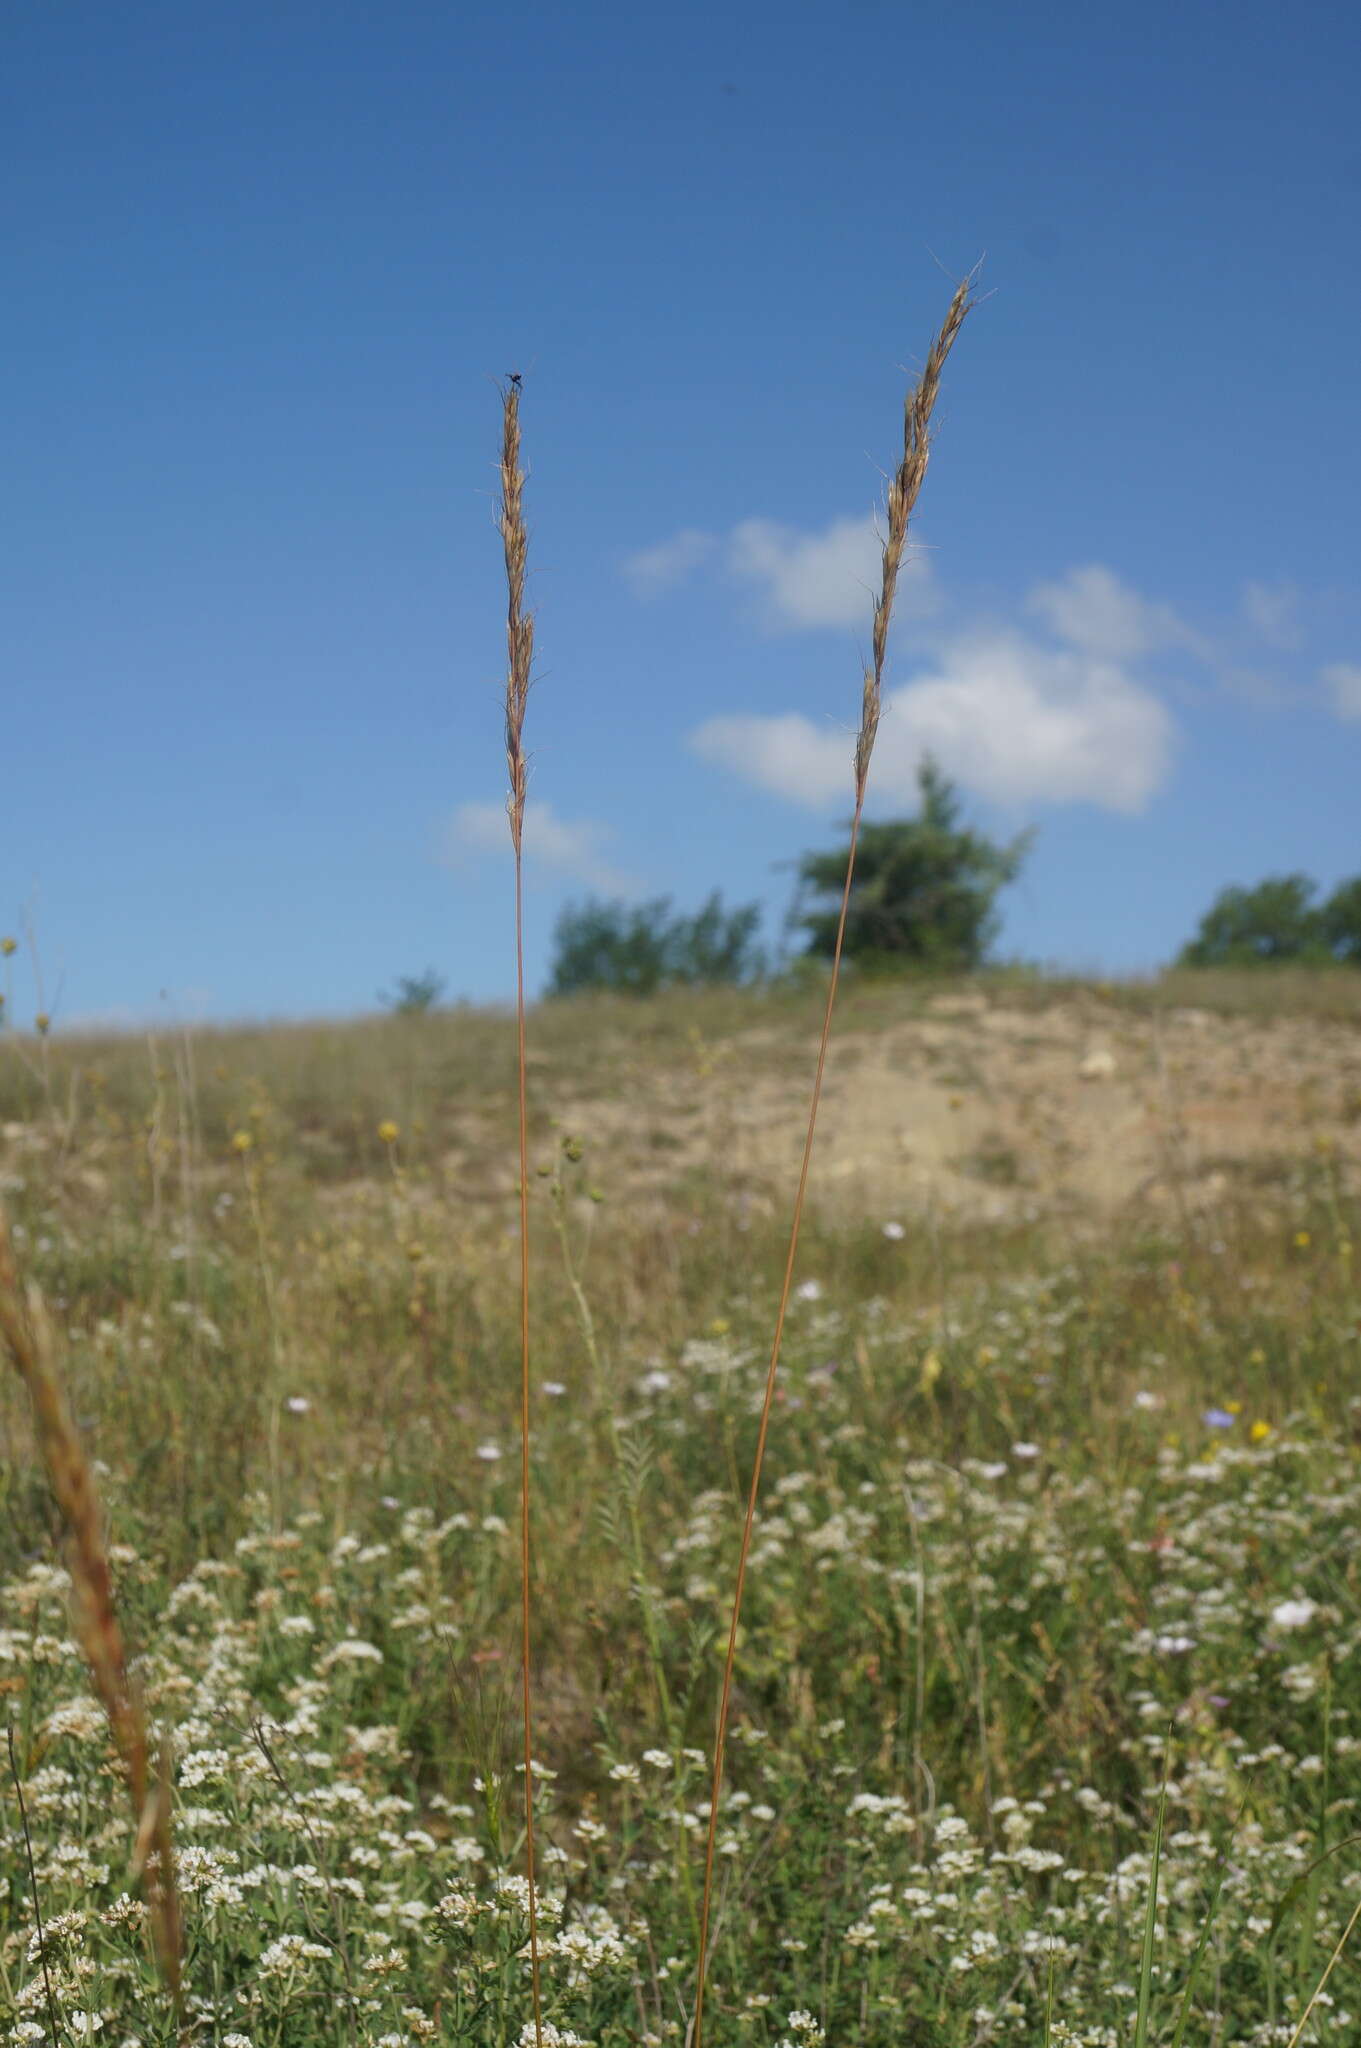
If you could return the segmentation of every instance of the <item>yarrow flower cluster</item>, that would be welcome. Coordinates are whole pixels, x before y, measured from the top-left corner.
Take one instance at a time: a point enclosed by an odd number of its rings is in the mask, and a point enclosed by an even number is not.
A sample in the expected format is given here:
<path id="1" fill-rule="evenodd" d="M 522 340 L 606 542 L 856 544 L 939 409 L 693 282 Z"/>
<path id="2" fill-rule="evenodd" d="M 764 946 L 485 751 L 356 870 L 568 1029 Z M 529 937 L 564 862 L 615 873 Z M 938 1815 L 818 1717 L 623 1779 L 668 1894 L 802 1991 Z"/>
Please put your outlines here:
<path id="1" fill-rule="evenodd" d="M 1212 1990 L 1226 2039 L 1269 2048 L 1250 1959 L 1310 1858 L 1321 1787 L 1339 1830 L 1352 1819 L 1361 1728 L 1346 1674 L 1361 1651 L 1354 1590 L 1361 1497 L 1348 1417 L 1334 1432 L 1284 1416 L 1265 1434 L 1197 1424 L 1125 1389 L 1109 1406 L 1123 1435 L 1118 1479 L 1096 1478 L 1073 1453 L 1046 1402 L 1088 1339 L 1068 1292 L 1011 1285 L 978 1311 L 975 1325 L 846 1317 L 816 1289 L 785 1364 L 783 1433 L 753 1534 L 743 1689 L 717 1814 L 716 1863 L 742 1979 L 717 1982 L 734 2029 L 779 2048 L 856 2038 L 867 2048 L 1029 2048 L 1043 2033 L 1048 1972 L 1061 1974 L 1072 2041 L 1129 2040 L 1151 1833 L 1166 1778 L 1157 1946 L 1162 1983 L 1177 1986 L 1215 1899 L 1223 1950 Z M 165 1585 L 129 1544 L 116 1563 L 148 1623 L 137 1670 L 149 1712 L 174 1756 L 177 1883 L 192 1934 L 190 2016 L 224 2048 L 328 2048 L 337 2035 L 368 2048 L 450 2039 L 483 2048 L 536 2039 L 529 2003 L 529 1891 L 517 1851 L 522 1780 L 501 1739 L 497 1689 L 513 1679 L 495 1628 L 516 1590 L 497 1438 L 470 1428 L 444 1517 L 402 1500 L 387 1467 L 288 1520 L 260 1501 L 236 1543 Z M 712 1443 L 746 1441 L 761 1407 L 763 1351 L 717 1318 L 673 1353 L 633 1361 L 619 1438 L 647 1508 L 649 1547 L 639 1571 L 625 1507 L 608 1522 L 606 1559 L 624 1558 L 615 1610 L 595 1608 L 597 1523 L 563 1526 L 576 1600 L 552 1624 L 601 1644 L 600 1697 L 563 1703 L 574 1740 L 539 1729 L 537 1923 L 548 2048 L 683 2048 L 696 1886 L 710 1817 L 711 1756 L 686 1739 L 725 1627 L 734 1537 L 731 1489 L 712 1484 Z M 70 1575 L 45 1563 L 20 1563 L 0 1587 L 0 1680 L 31 1733 L 21 1766 L 46 1938 L 29 1915 L 0 1944 L 16 2007 L 0 2042 L 45 2039 L 44 1964 L 71 2036 L 169 2048 L 149 1970 L 145 1903 L 126 1889 L 126 1830 L 111 1817 L 108 1734 L 69 1624 Z M 998 1404 L 988 1435 L 952 1461 L 923 1454 L 920 1415 L 965 1376 Z M 1341 1965 L 1312 2017 L 1317 2039 L 1348 2040 L 1358 2001 Z M 1344 1924 L 1351 1880 L 1337 1858 L 1317 1873 L 1318 1915 Z M 1279 2009 L 1296 2023 L 1310 1989 L 1292 1970 L 1294 1945 L 1280 1956 Z M 569 1401 L 543 1419 L 581 1443 L 586 1420 Z M 864 1403 L 877 1384 L 899 1390 L 870 1426 Z M 13 1869 L 9 1894 L 22 1914 L 27 1874 Z"/>

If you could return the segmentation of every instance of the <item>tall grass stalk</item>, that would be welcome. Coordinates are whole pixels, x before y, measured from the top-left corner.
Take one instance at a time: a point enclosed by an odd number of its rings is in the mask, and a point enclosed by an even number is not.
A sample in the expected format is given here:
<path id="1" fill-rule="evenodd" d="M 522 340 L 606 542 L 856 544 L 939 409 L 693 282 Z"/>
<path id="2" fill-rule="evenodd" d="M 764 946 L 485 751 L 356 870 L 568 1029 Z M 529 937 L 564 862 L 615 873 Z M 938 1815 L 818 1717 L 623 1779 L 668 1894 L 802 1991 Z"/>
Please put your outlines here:
<path id="1" fill-rule="evenodd" d="M 524 603 L 527 538 L 523 507 L 524 476 L 520 466 L 519 377 L 511 376 L 504 386 L 499 518 L 508 590 L 507 629 L 508 661 L 505 709 L 505 742 L 510 785 L 507 806 L 514 857 L 515 897 L 516 1017 L 520 1259 L 521 1440 L 521 1506 L 520 1521 L 522 1698 L 526 1867 L 535 2048 L 543 2043 L 535 1848 L 532 1707 L 530 1379 L 527 1080 L 523 932 L 523 835 L 527 777 L 523 729 L 532 672 L 534 625 Z"/>
<path id="2" fill-rule="evenodd" d="M 1315 2005 L 1324 1991 L 1334 1968 L 1341 1956 L 1361 1916 L 1361 1901 L 1357 1903 L 1330 1955 L 1328 1962 L 1305 2007 L 1288 2044 L 1288 2048 L 1297 2048 Z"/>
<path id="3" fill-rule="evenodd" d="M 30 1890 L 34 1913 L 39 1957 L 51 2038 L 50 2048 L 60 2048 L 60 2031 L 49 1967 L 48 1950 L 26 1805 L 16 1751 L 14 1727 L 11 1721 L 6 1728 L 8 1755 L 11 1777 L 20 1818 Z"/>
<path id="4" fill-rule="evenodd" d="M 715 1853 L 742 1602 L 785 1325 L 790 1300 L 843 951 L 856 854 L 872 754 L 879 722 L 889 626 L 911 517 L 926 474 L 930 451 L 930 427 L 944 364 L 973 302 L 973 273 L 957 286 L 941 330 L 931 345 L 919 382 L 910 390 L 905 404 L 903 456 L 886 493 L 887 526 L 883 542 L 881 584 L 873 616 L 872 657 L 863 677 L 862 716 L 853 759 L 855 797 L 844 882 L 796 1194 L 773 1336 L 737 1569 L 715 1737 L 690 2048 L 701 2048 L 710 1934 Z"/>
<path id="5" fill-rule="evenodd" d="M 1306 1896 L 1309 1903 L 1307 1945 L 1302 1931 L 1298 1951 L 1298 1963 L 1301 1973 L 1307 1965 L 1313 1949 L 1313 1922 L 1317 1903 L 1319 1875 L 1323 1868 L 1342 1852 L 1361 1844 L 1361 1833 L 1352 1833 L 1333 1842 L 1299 1872 L 1277 1902 L 1265 1939 L 1269 2000 L 1268 2017 L 1271 2024 L 1275 2025 L 1277 2016 L 1277 1943 L 1286 1919 L 1300 1896 Z"/>
<path id="6" fill-rule="evenodd" d="M 592 1375 L 595 1397 L 604 1417 L 628 1527 L 634 1593 L 643 1626 L 657 1708 L 665 1738 L 673 1752 L 679 1751 L 681 1735 L 668 1684 L 656 1600 L 649 1578 L 639 1502 L 640 1488 L 605 1380 L 605 1369 L 592 1312 L 572 1246 L 567 1215 L 567 1192 L 560 1163 L 550 1191 L 554 1229 L 559 1244 L 562 1263 Z"/>
<path id="7" fill-rule="evenodd" d="M 113 1597 L 112 1576 L 92 1469 L 71 1416 L 57 1370 L 55 1338 L 43 1304 L 35 1288 L 25 1288 L 19 1276 L 5 1219 L 0 1211 L 0 1336 L 29 1395 L 40 1455 L 68 1537 L 73 1626 L 107 1719 L 129 1792 L 135 1832 L 131 1861 L 135 1874 L 147 1873 L 151 1925 L 161 1972 L 178 2003 L 180 1987 L 181 1930 L 170 1838 L 170 1789 L 165 1769 L 153 1783 L 147 1729 L 140 1698 L 128 1670 L 125 1645 Z"/>
<path id="8" fill-rule="evenodd" d="M 1150 1860 L 1149 1886 L 1144 1921 L 1133 2048 L 1147 2048 L 1151 2015 L 1153 1960 L 1157 1921 L 1158 1898 L 1171 1760 L 1171 1745 L 1169 1736 Z"/>

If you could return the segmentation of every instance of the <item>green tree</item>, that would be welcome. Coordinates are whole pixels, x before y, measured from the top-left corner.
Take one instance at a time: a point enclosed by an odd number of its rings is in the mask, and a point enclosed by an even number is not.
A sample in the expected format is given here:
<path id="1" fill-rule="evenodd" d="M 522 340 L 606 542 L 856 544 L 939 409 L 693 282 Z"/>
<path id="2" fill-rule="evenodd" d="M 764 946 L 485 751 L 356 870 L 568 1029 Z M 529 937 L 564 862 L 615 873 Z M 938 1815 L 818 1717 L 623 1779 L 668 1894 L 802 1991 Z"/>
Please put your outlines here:
<path id="1" fill-rule="evenodd" d="M 634 905 L 592 899 L 565 907 L 556 924 L 548 993 L 557 997 L 597 988 L 645 995 L 671 985 L 738 984 L 757 978 L 765 965 L 755 937 L 761 916 L 759 903 L 725 910 L 717 891 L 691 916 L 673 912 L 669 897 Z"/>
<path id="2" fill-rule="evenodd" d="M 421 1015 L 433 1009 L 438 1003 L 446 988 L 446 979 L 431 967 L 414 976 L 399 976 L 395 993 L 379 991 L 379 1001 L 398 1015 Z"/>
<path id="3" fill-rule="evenodd" d="M 1361 967 L 1361 874 L 1340 883 L 1322 908 L 1321 917 L 1324 937 L 1334 958 L 1343 963 Z"/>
<path id="4" fill-rule="evenodd" d="M 1222 890 L 1201 921 L 1196 936 L 1183 947 L 1177 964 L 1194 967 L 1240 966 L 1269 963 L 1322 961 L 1331 956 L 1324 912 L 1315 904 L 1316 884 L 1308 875 L 1294 873 L 1266 878 L 1254 887 L 1231 886 Z M 1338 907 L 1339 930 L 1345 922 L 1345 906 Z M 1327 908 L 1330 912 L 1343 894 L 1341 890 Z"/>
<path id="5" fill-rule="evenodd" d="M 960 826 L 957 792 L 929 756 L 919 767 L 920 808 L 916 817 L 862 824 L 847 917 L 844 956 L 869 967 L 903 965 L 940 970 L 972 969 L 982 962 L 997 931 L 995 900 L 1001 889 L 1017 877 L 1034 836 L 1028 831 L 1004 846 Z M 846 844 L 830 852 L 806 854 L 798 864 L 800 884 L 814 899 L 796 908 L 791 922 L 806 929 L 808 954 L 831 959 L 834 949 L 848 849 Z"/>

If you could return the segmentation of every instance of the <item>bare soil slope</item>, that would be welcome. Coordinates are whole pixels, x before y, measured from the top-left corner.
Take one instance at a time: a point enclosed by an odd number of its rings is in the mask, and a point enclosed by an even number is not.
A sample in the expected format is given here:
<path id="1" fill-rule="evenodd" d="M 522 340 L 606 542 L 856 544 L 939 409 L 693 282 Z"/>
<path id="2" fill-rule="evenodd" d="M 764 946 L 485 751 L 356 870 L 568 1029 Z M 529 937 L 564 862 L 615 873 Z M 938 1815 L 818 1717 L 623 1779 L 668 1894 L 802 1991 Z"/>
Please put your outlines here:
<path id="1" fill-rule="evenodd" d="M 1311 1145 L 1335 1158 L 1344 1177 L 1361 1172 L 1361 1030 L 1348 1018 L 1223 1016 L 1190 1007 L 1144 1014 L 1086 993 L 1039 1009 L 977 994 L 937 996 L 919 1014 L 838 1033 L 830 1056 L 813 1178 L 813 1199 L 853 1204 L 890 1217 L 929 1210 L 997 1219 L 1042 1209 L 1105 1217 L 1132 1206 L 1204 1205 L 1284 1180 Z M 627 1063 L 610 1047 L 608 1095 L 577 1087 L 553 1108 L 566 1125 L 584 1131 L 612 1188 L 662 1194 L 693 1170 L 718 1168 L 762 1198 L 791 1188 L 800 1153 L 814 1047 L 786 1030 L 752 1028 L 700 1049 L 692 1059 Z"/>

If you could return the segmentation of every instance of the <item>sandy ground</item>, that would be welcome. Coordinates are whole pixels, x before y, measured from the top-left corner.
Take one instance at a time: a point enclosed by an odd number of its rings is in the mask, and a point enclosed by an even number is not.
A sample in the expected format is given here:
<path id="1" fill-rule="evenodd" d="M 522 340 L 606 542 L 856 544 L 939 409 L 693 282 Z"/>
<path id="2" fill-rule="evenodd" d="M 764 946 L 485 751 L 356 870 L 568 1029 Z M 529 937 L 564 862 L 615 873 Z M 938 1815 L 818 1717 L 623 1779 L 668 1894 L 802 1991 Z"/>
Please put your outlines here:
<path id="1" fill-rule="evenodd" d="M 1190 1008 L 1139 1016 L 1093 996 L 1035 1011 L 976 996 L 939 997 L 923 1015 L 867 1032 L 837 1035 L 829 1061 L 812 1185 L 814 1200 L 848 1202 L 888 1217 L 930 1211 L 996 1219 L 1044 1210 L 1104 1218 L 1133 1206 L 1206 1205 L 1285 1182 L 1306 1154 L 1331 1157 L 1346 1180 L 1361 1177 L 1361 1033 L 1355 1025 L 1298 1017 L 1268 1020 L 1222 1017 Z M 797 1171 L 811 1070 L 791 1061 L 789 1041 L 750 1031 L 713 1048 L 689 1067 L 617 1072 L 609 1098 L 580 1097 L 556 1107 L 565 1124 L 585 1131 L 606 1184 L 660 1195 L 708 1161 L 760 1194 L 789 1188 Z"/>

